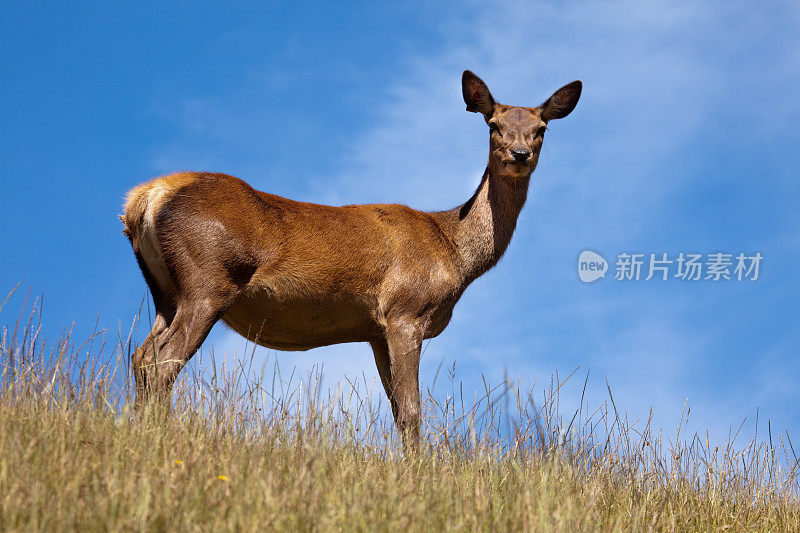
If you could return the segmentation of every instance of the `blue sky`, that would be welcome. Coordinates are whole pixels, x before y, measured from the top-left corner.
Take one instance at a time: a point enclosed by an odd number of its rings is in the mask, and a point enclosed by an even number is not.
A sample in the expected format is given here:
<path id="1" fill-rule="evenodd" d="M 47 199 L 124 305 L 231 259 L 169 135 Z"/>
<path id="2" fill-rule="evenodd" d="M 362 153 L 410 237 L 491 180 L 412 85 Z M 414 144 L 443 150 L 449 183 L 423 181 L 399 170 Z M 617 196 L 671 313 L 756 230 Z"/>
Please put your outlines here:
<path id="1" fill-rule="evenodd" d="M 800 376 L 798 319 L 800 244 L 797 120 L 800 116 L 800 9 L 789 3 L 508 2 L 429 5 L 425 3 L 306 4 L 292 7 L 234 3 L 1 3 L 0 10 L 0 280 L 9 291 L 24 276 L 23 289 L 3 312 L 3 324 L 15 321 L 26 289 L 44 294 L 46 333 L 52 339 L 74 321 L 76 340 L 90 335 L 99 314 L 99 327 L 127 331 L 146 290 L 117 218 L 125 191 L 142 180 L 176 170 L 212 170 L 238 175 L 258 188 L 297 199 L 326 203 L 399 202 L 423 209 L 444 209 L 462 203 L 475 188 L 487 159 L 488 131 L 479 116 L 464 111 L 460 88 L 461 70 L 471 68 L 487 82 L 497 101 L 536 106 L 560 86 L 579 77 L 584 83 L 583 97 L 571 117 L 551 124 L 529 198 L 508 252 L 498 267 L 472 285 L 458 305 L 449 328 L 426 346 L 421 377 L 429 383 L 439 363 L 453 364 L 467 392 L 481 390 L 481 373 L 496 383 L 506 371 L 524 385 L 588 369 L 590 404 L 604 401 L 606 377 L 614 390 L 616 405 L 635 419 L 654 407 L 657 423 L 670 431 L 688 401 L 694 426 L 721 436 L 757 411 L 778 430 L 800 431 Z M 617 253 L 760 252 L 764 258 L 758 282 L 613 281 L 612 276 L 589 285 L 579 282 L 575 262 L 582 249 L 597 250 L 613 263 Z M 297 365 L 301 372 L 322 361 L 329 381 L 343 375 L 377 377 L 369 347 L 355 344 L 277 356 L 282 367 Z M 244 341 L 220 326 L 215 328 L 201 353 L 243 352 Z M 582 378 L 562 390 L 565 410 L 577 404 Z M 257 357 L 275 357 L 265 349 Z"/>

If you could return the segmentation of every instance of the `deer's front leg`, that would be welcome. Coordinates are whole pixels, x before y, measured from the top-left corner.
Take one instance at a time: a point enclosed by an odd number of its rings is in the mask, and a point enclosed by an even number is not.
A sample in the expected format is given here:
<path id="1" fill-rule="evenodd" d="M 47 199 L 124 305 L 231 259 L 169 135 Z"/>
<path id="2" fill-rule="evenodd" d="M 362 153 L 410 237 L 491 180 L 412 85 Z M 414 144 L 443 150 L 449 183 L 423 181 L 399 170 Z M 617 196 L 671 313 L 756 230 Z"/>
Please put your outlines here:
<path id="1" fill-rule="evenodd" d="M 371 342 L 371 344 L 380 378 L 390 403 L 391 410 L 394 418 L 397 419 L 397 408 L 392 391 L 391 365 L 388 345 L 384 337 L 380 339 Z"/>
<path id="2" fill-rule="evenodd" d="M 416 451 L 419 447 L 420 419 L 419 368 L 422 338 L 422 328 L 415 320 L 396 320 L 389 324 L 386 331 L 386 339 L 389 351 L 391 382 L 391 399 L 394 409 L 395 420 L 404 442 Z"/>

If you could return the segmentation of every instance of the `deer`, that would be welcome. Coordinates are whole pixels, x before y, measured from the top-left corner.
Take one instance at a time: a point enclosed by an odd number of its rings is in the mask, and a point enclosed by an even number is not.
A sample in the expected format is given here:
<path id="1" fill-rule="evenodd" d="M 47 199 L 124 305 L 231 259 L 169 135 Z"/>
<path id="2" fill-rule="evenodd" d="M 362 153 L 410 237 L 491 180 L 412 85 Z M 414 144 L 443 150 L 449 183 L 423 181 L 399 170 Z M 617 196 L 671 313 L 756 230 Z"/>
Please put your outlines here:
<path id="1" fill-rule="evenodd" d="M 447 327 L 456 303 L 471 283 L 498 263 L 508 246 L 527 197 L 531 175 L 537 164 L 548 122 L 568 116 L 578 103 L 582 88 L 580 79 L 563 86 L 538 107 L 519 107 L 499 104 L 481 79 L 467 69 L 462 76 L 462 92 L 467 111 L 482 114 L 489 129 L 489 160 L 476 191 L 466 202 L 448 211 L 424 212 L 399 204 L 329 206 L 292 200 L 257 190 L 238 178 L 220 173 L 181 172 L 159 177 L 130 189 L 120 218 L 152 297 L 155 313 L 151 331 L 130 357 L 135 383 L 135 410 L 140 410 L 152 398 L 169 399 L 176 378 L 219 320 L 253 343 L 276 350 L 299 351 L 340 343 L 369 342 L 395 423 L 404 442 L 419 448 L 421 421 L 419 373 L 422 341 L 438 336 Z"/>

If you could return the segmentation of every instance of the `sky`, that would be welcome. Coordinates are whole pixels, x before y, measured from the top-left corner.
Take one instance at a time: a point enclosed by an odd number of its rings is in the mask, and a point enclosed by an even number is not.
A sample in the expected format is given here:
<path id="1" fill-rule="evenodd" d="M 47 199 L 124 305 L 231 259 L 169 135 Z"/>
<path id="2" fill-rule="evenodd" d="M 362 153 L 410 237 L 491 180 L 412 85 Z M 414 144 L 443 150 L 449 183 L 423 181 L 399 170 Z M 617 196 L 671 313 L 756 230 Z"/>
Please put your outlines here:
<path id="1" fill-rule="evenodd" d="M 397 202 L 425 210 L 449 209 L 467 200 L 477 185 L 488 155 L 488 130 L 480 116 L 465 111 L 460 88 L 461 71 L 471 69 L 485 80 L 498 102 L 534 107 L 574 78 L 584 81 L 583 97 L 570 117 L 551 123 L 514 239 L 501 263 L 466 290 L 446 331 L 425 345 L 420 378 L 429 385 L 440 365 L 454 370 L 468 394 L 482 391 L 482 375 L 495 384 L 507 375 L 526 387 L 579 371 L 561 390 L 563 409 L 575 408 L 588 371 L 587 401 L 596 406 L 607 399 L 606 380 L 618 407 L 634 420 L 655 412 L 655 423 L 671 433 L 688 404 L 693 428 L 722 438 L 745 419 L 769 421 L 773 432 L 800 433 L 799 296 L 800 232 L 797 121 L 800 117 L 800 9 L 793 3 L 697 2 L 302 3 L 61 3 L 0 1 L 0 293 L 23 283 L 0 314 L 0 324 L 13 324 L 27 294 L 44 297 L 45 334 L 52 339 L 74 324 L 73 339 L 86 338 L 96 327 L 126 334 L 147 293 L 118 217 L 126 190 L 142 181 L 178 170 L 208 170 L 237 175 L 258 189 L 300 200 L 331 204 Z M 616 261 L 620 253 L 664 254 L 673 259 L 680 253 L 762 255 L 758 280 L 680 280 L 615 280 Z M 329 382 L 356 375 L 372 383 L 378 376 L 367 344 L 348 344 L 297 353 L 257 350 L 257 357 L 305 372 L 321 362 Z M 219 324 L 195 359 L 245 352 L 245 341 Z M 587 284 L 578 279 L 578 256 L 588 249 L 608 260 L 606 277 Z"/>

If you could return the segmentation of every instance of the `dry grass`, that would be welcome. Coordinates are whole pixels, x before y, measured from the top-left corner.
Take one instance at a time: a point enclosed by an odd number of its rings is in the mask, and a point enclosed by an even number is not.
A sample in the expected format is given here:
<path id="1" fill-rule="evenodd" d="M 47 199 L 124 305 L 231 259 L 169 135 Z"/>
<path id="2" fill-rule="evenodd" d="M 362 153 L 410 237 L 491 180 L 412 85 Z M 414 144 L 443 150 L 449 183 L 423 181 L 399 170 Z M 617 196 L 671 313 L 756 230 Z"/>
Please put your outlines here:
<path id="1" fill-rule="evenodd" d="M 490 390 L 475 405 L 465 405 L 451 380 L 451 394 L 428 395 L 425 402 L 425 447 L 420 455 L 405 457 L 385 409 L 375 404 L 366 384 L 354 384 L 323 395 L 316 375 L 303 380 L 264 379 L 263 370 L 229 362 L 211 369 L 191 368 L 177 387 L 172 411 L 132 416 L 127 364 L 132 344 L 120 334 L 112 347 L 96 336 L 78 347 L 67 336 L 51 347 L 39 338 L 38 319 L 32 314 L 29 322 L 1 329 L 0 353 L 0 527 L 9 530 L 163 530 L 262 529 L 341 530 L 617 530 L 673 529 L 799 530 L 797 459 L 786 435 L 737 450 L 731 445 L 713 446 L 705 440 L 676 435 L 667 440 L 649 428 L 630 427 L 613 406 L 589 414 L 584 407 L 564 418 L 557 413 L 558 385 L 549 386 L 539 407 L 509 384 Z"/>

